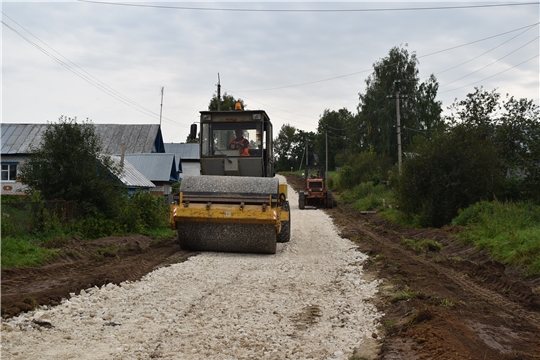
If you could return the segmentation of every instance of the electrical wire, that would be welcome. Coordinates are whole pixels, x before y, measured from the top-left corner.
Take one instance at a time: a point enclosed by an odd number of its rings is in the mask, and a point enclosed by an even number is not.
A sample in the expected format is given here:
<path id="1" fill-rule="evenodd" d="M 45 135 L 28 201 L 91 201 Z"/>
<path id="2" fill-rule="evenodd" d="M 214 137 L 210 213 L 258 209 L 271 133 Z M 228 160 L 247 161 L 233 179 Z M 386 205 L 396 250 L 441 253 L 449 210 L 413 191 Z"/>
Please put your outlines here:
<path id="1" fill-rule="evenodd" d="M 201 7 L 171 6 L 173 5 L 154 5 L 131 3 L 119 3 L 102 1 L 84 0 L 77 0 L 80 2 L 90 3 L 104 5 L 111 5 L 135 7 L 182 10 L 205 11 L 241 12 L 280 12 L 284 13 L 291 12 L 318 12 L 322 13 L 371 12 L 402 11 L 415 11 L 438 10 L 472 9 L 479 8 L 507 7 L 520 6 L 539 5 L 540 2 L 517 3 L 495 4 L 473 5 L 447 6 L 417 7 L 387 8 L 359 9 L 260 9 L 238 8 Z"/>
<path id="2" fill-rule="evenodd" d="M 2 14 L 16 24 L 41 43 L 59 56 L 57 56 L 48 51 L 43 47 L 24 35 L 14 28 L 2 20 L 1 23 L 24 40 L 74 74 L 113 98 L 138 111 L 150 117 L 159 119 L 159 114 L 148 109 L 132 100 L 115 90 L 80 67 L 55 50 L 40 39 L 14 20 L 5 13 L 6 12 L 1 11 Z M 178 125 L 178 123 L 163 116 L 162 119 L 172 124 Z"/>
<path id="3" fill-rule="evenodd" d="M 233 90 L 237 93 L 257 92 L 270 91 L 280 90 L 290 88 L 298 87 L 331 81 L 338 79 L 357 75 L 368 72 L 372 72 L 373 68 L 364 70 L 328 78 L 316 80 L 308 82 L 294 84 L 277 87 L 269 88 L 258 89 L 244 90 Z M 525 29 L 529 29 L 540 24 L 540 22 L 532 24 L 512 30 L 508 31 L 484 38 L 463 44 L 445 49 L 421 56 L 417 56 L 418 59 L 449 51 L 494 38 L 502 36 L 507 34 Z M 397 65 L 397 63 L 387 64 L 386 67 L 389 67 Z"/>
<path id="4" fill-rule="evenodd" d="M 526 60 L 507 69 L 490 76 L 478 81 L 456 88 L 449 90 L 443 91 L 440 93 L 445 93 L 453 91 L 472 86 L 473 85 L 484 81 L 499 75 L 519 66 L 540 56 L 540 54 L 536 54 L 536 55 Z"/>
<path id="5" fill-rule="evenodd" d="M 528 27 L 522 32 L 511 38 L 496 46 L 477 56 L 464 62 L 452 67 L 442 71 L 435 73 L 435 75 L 439 75 L 448 71 L 449 71 L 466 64 L 479 58 L 496 49 L 520 36 L 526 32 L 539 25 L 540 23 L 536 23 Z M 435 54 L 437 53 L 432 53 Z M 430 55 L 425 55 L 428 56 Z"/>
<path id="6" fill-rule="evenodd" d="M 441 87 L 446 86 L 463 79 L 480 71 L 498 62 L 503 59 L 519 50 L 533 42 L 540 38 L 540 36 L 537 36 L 537 37 L 525 44 L 509 53 L 485 66 L 459 78 L 448 83 L 439 86 Z"/>

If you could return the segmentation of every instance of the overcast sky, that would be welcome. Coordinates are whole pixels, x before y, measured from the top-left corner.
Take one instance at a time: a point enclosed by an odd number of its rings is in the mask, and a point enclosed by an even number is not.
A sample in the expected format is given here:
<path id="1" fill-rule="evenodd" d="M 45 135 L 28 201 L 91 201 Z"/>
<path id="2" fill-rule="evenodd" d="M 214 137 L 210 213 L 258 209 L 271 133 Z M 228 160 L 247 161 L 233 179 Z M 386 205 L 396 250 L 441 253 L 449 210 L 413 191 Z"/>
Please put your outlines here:
<path id="1" fill-rule="evenodd" d="M 337 110 L 345 108 L 356 114 L 358 94 L 365 92 L 365 81 L 373 71 L 373 64 L 387 56 L 392 47 L 401 46 L 418 56 L 421 82 L 434 73 L 440 85 L 438 97 L 445 110 L 455 99 L 462 100 L 477 87 L 532 100 L 539 104 L 539 34 L 540 6 L 531 2 L 518 2 L 518 6 L 493 6 L 514 2 L 312 2 L 123 2 L 111 0 L 107 3 L 73 1 L 69 2 L 2 2 L 2 123 L 37 123 L 56 122 L 61 115 L 91 120 L 96 123 L 137 124 L 157 124 L 160 120 L 161 87 L 163 87 L 162 131 L 165 142 L 185 142 L 190 124 L 198 120 L 199 111 L 206 110 L 220 76 L 222 92 L 244 100 L 248 109 L 265 109 L 274 124 L 274 137 L 286 123 L 306 131 L 315 131 L 324 109 Z"/>

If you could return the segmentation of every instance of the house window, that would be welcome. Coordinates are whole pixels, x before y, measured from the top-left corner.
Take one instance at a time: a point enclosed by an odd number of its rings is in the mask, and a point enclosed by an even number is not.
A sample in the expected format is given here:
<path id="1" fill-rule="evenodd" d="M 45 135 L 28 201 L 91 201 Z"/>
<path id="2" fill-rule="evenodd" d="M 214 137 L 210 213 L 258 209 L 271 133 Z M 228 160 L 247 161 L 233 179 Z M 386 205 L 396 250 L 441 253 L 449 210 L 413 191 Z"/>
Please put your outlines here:
<path id="1" fill-rule="evenodd" d="M 15 163 L 2 163 L 1 166 L 1 180 L 4 181 L 16 181 L 17 175 L 17 164 Z"/>

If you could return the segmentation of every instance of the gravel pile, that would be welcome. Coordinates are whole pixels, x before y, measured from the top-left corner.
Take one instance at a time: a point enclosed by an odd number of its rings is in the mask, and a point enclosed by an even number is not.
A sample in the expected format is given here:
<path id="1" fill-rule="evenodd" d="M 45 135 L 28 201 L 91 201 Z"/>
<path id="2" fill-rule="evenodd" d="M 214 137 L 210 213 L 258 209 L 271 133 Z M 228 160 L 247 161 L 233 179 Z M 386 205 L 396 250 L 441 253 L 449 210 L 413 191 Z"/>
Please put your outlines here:
<path id="1" fill-rule="evenodd" d="M 278 245 L 277 255 L 217 253 L 203 253 L 184 262 L 156 270 L 139 281 L 88 289 L 51 309 L 42 309 L 2 322 L 2 359 L 331 359 L 348 359 L 356 351 L 356 355 L 371 359 L 377 351 L 377 343 L 373 338 L 381 315 L 370 302 L 377 291 L 378 280 L 365 280 L 361 264 L 367 257 L 356 250 L 351 242 L 339 237 L 329 217 L 320 210 L 297 210 L 297 195 L 289 188 L 293 222 L 291 242 Z"/>

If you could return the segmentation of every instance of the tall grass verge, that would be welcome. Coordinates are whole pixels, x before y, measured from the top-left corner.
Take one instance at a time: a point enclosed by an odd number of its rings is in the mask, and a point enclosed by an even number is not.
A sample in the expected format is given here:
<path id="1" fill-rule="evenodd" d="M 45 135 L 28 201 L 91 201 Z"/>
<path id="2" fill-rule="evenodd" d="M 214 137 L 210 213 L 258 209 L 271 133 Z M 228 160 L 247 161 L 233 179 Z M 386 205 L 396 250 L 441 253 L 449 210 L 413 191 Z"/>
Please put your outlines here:
<path id="1" fill-rule="evenodd" d="M 540 274 L 540 206 L 529 203 L 514 203 L 488 202 L 482 201 L 460 212 L 458 216 L 452 221 L 454 225 L 466 226 L 466 228 L 457 235 L 464 241 L 475 244 L 478 248 L 487 250 L 494 259 L 505 264 L 515 265 L 524 268 L 529 275 Z"/>
<path id="2" fill-rule="evenodd" d="M 347 204 L 351 204 L 356 209 L 362 211 L 377 210 L 381 210 L 385 209 L 385 205 L 394 204 L 394 194 L 392 190 L 383 184 L 374 185 L 374 183 L 370 181 L 371 182 L 365 182 L 358 185 L 349 190 L 345 190 L 340 193 L 340 199 Z"/>
<path id="3" fill-rule="evenodd" d="M 169 228 L 169 206 L 163 197 L 159 197 L 143 192 L 138 192 L 131 196 L 122 198 L 115 216 L 107 216 L 102 213 L 95 211 L 85 218 L 69 222 L 61 222 L 56 215 L 44 210 L 39 212 L 39 216 L 34 215 L 30 212 L 20 215 L 12 211 L 8 213 L 2 212 L 2 220 L 1 225 L 2 235 L 1 252 L 2 268 L 29 266 L 41 266 L 58 253 L 41 247 L 53 238 L 71 238 L 76 235 L 86 240 L 90 240 L 112 235 L 120 236 L 131 234 L 141 234 L 158 238 L 164 238 L 174 236 L 175 232 Z M 30 227 L 20 226 L 30 218 L 39 218 L 39 226 Z"/>

